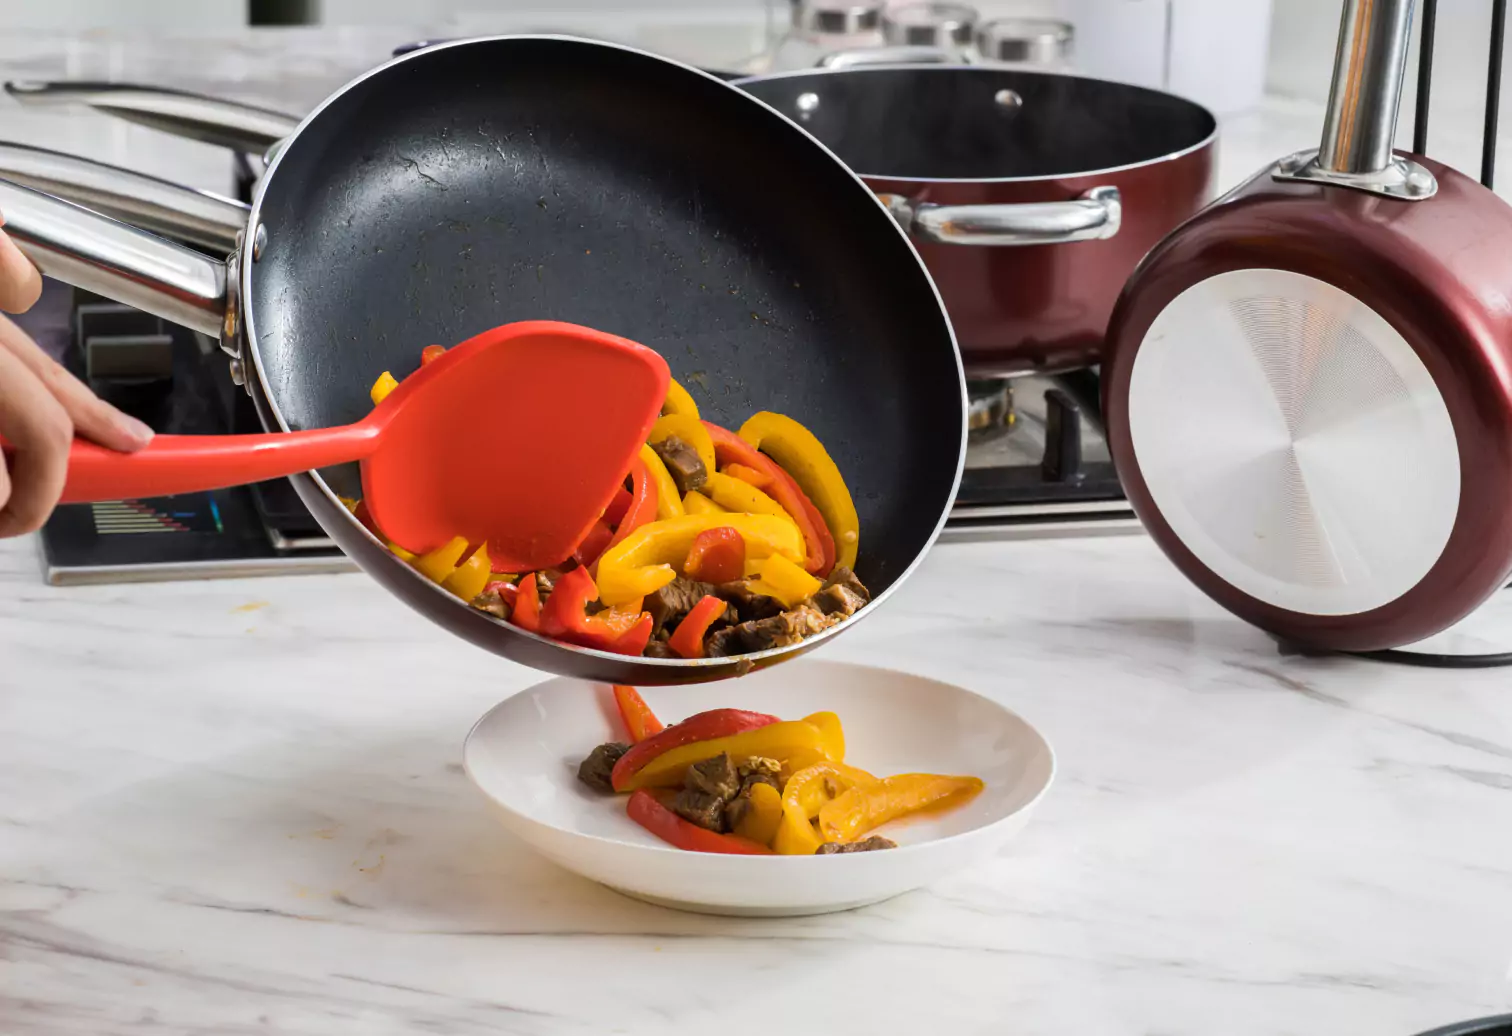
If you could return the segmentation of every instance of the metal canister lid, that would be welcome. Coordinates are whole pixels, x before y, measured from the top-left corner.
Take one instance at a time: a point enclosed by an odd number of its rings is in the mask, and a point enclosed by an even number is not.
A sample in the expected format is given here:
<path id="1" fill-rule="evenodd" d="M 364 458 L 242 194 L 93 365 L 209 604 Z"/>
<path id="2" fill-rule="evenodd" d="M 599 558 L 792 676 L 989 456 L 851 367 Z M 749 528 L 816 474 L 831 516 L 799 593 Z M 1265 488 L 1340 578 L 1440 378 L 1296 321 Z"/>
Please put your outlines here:
<path id="1" fill-rule="evenodd" d="M 882 32 L 887 43 L 895 45 L 947 47 L 963 47 L 971 44 L 975 27 L 979 17 L 977 10 L 967 4 L 944 2 L 915 2 L 888 8 L 882 14 Z"/>
<path id="2" fill-rule="evenodd" d="M 1074 35 L 1072 24 L 1052 19 L 1016 18 L 1001 18 L 984 23 L 977 31 L 977 48 L 985 60 L 1045 65 L 1054 65 L 1068 60 L 1072 51 Z"/>
<path id="3" fill-rule="evenodd" d="M 876 2 L 868 3 L 857 0 L 793 0 L 792 26 L 800 30 L 826 35 L 852 35 L 876 30 L 881 22 L 883 4 Z"/>

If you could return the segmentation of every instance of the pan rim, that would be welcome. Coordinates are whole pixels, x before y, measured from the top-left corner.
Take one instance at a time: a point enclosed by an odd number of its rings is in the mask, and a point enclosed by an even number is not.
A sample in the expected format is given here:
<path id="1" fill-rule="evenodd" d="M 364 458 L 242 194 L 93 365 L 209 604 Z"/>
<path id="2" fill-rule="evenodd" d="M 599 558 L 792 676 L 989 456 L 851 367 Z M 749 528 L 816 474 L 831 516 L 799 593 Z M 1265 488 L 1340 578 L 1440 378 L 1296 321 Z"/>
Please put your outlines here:
<path id="1" fill-rule="evenodd" d="M 1186 104 L 1206 116 L 1213 124 L 1213 130 L 1197 143 L 1153 158 L 1116 166 L 1032 176 L 986 177 L 921 177 L 862 172 L 856 174 L 866 179 L 915 184 L 993 184 L 1038 183 L 1107 176 L 1179 160 L 1213 145 L 1220 135 L 1219 119 L 1210 109 L 1187 98 L 1167 91 L 1090 76 L 1053 72 L 1041 72 L 986 65 L 946 65 L 931 63 L 908 63 L 902 64 L 848 68 L 801 69 L 777 73 L 745 76 L 729 84 L 743 90 L 744 84 L 778 81 L 803 77 L 821 77 L 902 71 L 941 72 L 1008 72 L 1029 76 L 1079 80 L 1154 94 Z"/>
<path id="2" fill-rule="evenodd" d="M 305 115 L 280 145 L 257 186 L 248 216 L 246 240 L 251 241 L 261 224 L 264 196 L 293 144 L 332 105 L 371 78 L 407 61 L 423 60 L 437 51 L 506 41 L 568 43 L 580 46 L 618 51 L 670 65 L 696 75 L 776 117 L 818 149 L 861 191 L 904 245 L 934 297 L 942 325 L 951 345 L 959 394 L 960 428 L 955 467 L 946 503 L 929 535 L 908 565 L 853 618 L 794 645 L 727 658 L 711 659 L 656 659 L 613 654 L 548 640 L 493 618 L 497 625 L 574 653 L 673 671 L 727 666 L 742 659 L 759 660 L 805 653 L 872 612 L 916 572 L 943 532 L 964 473 L 968 435 L 965 418 L 969 406 L 964 364 L 958 339 L 938 287 L 911 239 L 864 180 L 829 148 L 792 119 L 755 96 L 695 66 L 638 48 L 563 34 L 499 34 L 458 39 L 391 58 L 350 80 Z M 269 385 L 261 357 L 251 290 L 254 261 L 251 247 L 241 250 L 236 278 L 240 291 L 240 331 L 246 359 L 250 361 L 261 406 L 283 432 L 293 431 Z M 489 619 L 407 566 L 353 516 L 318 470 L 304 474 L 345 522 L 382 549 L 388 557 L 457 607 Z"/>

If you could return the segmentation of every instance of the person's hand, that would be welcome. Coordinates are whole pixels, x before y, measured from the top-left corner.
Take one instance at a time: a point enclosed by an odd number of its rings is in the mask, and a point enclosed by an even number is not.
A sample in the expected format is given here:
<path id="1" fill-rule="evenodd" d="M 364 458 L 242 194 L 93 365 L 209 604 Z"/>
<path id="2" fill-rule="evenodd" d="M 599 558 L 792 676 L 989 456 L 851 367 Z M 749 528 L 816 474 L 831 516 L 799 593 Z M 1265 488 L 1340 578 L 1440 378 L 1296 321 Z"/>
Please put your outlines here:
<path id="1" fill-rule="evenodd" d="M 0 315 L 0 436 L 7 444 L 0 456 L 0 538 L 34 531 L 44 523 L 58 501 L 63 488 L 70 448 L 75 432 L 109 448 L 125 452 L 140 450 L 153 438 L 150 428 L 97 398 L 87 386 L 50 357 L 17 325 Z M 0 310 L 17 314 L 28 309 L 40 297 L 41 275 L 10 238 L 0 229 Z"/>

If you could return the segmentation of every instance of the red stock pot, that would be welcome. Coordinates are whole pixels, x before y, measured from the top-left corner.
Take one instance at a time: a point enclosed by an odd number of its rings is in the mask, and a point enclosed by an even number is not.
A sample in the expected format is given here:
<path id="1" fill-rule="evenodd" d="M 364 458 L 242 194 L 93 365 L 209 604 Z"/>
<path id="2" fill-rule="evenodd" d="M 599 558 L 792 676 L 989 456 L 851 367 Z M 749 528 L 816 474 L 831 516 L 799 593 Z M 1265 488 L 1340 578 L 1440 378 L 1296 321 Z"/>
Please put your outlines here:
<path id="1" fill-rule="evenodd" d="M 1124 284 L 1148 250 L 1210 200 L 1214 176 L 1216 119 L 1202 106 L 1159 91 L 1079 77 L 982 66 L 896 65 L 796 72 L 738 80 L 736 84 L 795 120 L 862 176 L 906 229 L 937 283 L 955 329 L 968 374 L 981 377 L 1097 364 L 1111 312 Z"/>

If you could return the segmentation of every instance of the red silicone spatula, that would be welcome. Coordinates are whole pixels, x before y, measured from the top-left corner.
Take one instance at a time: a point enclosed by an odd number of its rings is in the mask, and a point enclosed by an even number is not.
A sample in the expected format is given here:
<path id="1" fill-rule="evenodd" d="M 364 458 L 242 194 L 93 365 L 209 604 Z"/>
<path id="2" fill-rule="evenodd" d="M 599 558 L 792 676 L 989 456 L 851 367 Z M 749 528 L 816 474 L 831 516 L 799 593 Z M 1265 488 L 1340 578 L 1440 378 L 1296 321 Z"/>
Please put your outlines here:
<path id="1" fill-rule="evenodd" d="M 365 501 L 376 525 L 397 544 L 419 554 L 459 536 L 487 544 L 495 571 L 530 571 L 565 561 L 609 503 L 656 419 L 670 379 L 666 361 L 647 347 L 607 334 L 566 323 L 539 321 L 503 325 L 460 344 L 406 378 L 367 418 L 348 426 L 275 434 L 232 436 L 159 436 L 141 453 L 124 455 L 78 439 L 73 445 L 63 503 L 161 496 L 244 484 L 352 461 L 360 461 Z"/>

